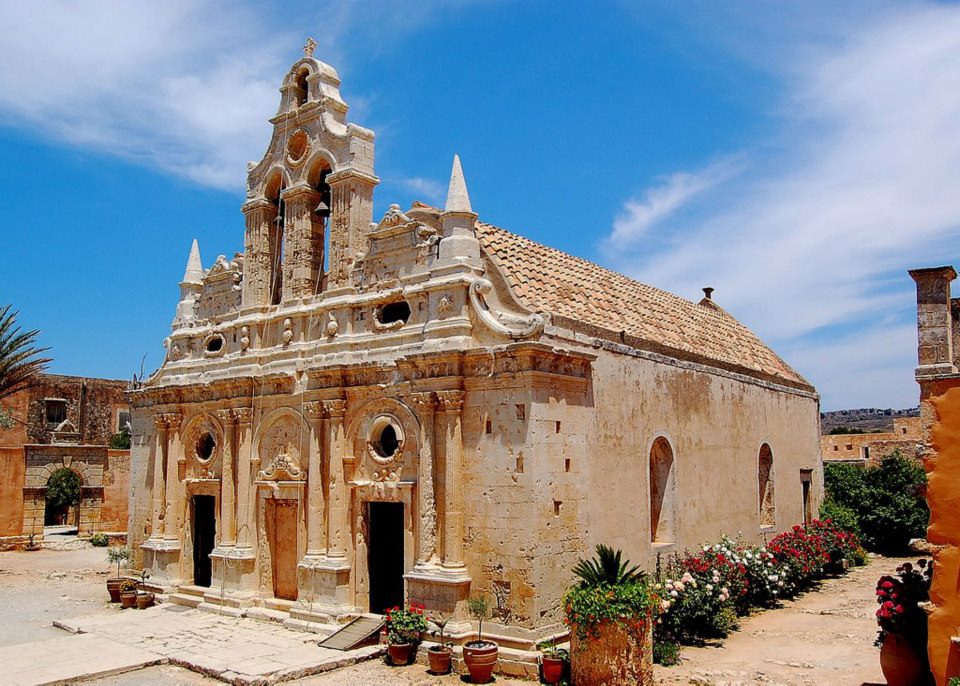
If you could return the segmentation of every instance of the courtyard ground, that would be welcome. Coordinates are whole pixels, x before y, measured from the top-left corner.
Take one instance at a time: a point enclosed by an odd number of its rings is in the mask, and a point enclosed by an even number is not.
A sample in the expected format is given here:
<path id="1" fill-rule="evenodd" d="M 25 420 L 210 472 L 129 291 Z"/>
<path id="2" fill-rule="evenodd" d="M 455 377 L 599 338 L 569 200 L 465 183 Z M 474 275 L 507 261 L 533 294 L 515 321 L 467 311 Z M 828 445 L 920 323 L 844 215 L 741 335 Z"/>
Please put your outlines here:
<path id="1" fill-rule="evenodd" d="M 109 672 L 114 662 L 119 670 L 148 664 L 142 669 L 96 678 L 88 683 L 105 685 L 214 684 L 223 682 L 170 664 L 157 664 L 185 652 L 204 653 L 209 663 L 235 668 L 267 665 L 318 652 L 306 635 L 249 620 L 240 622 L 195 611 L 175 612 L 162 608 L 121 613 L 107 602 L 104 582 L 109 573 L 103 549 L 89 548 L 0 553 L 0 601 L 5 621 L 0 624 L 0 664 L 7 678 L 14 660 L 44 666 L 54 657 L 72 664 L 89 663 L 92 671 Z M 657 683 L 732 686 L 736 684 L 853 684 L 883 684 L 877 649 L 873 647 L 876 577 L 892 571 L 902 560 L 876 559 L 868 567 L 851 570 L 845 577 L 824 581 L 819 591 L 808 593 L 777 610 L 762 612 L 744 619 L 741 630 L 731 635 L 723 645 L 684 649 L 682 665 L 656 668 Z M 435 677 L 422 666 L 392 668 L 375 659 L 332 671 L 287 682 L 315 686 L 440 686 L 464 683 L 459 676 Z M 0 678 L 3 683 L 42 683 L 46 672 L 39 668 L 16 679 Z M 54 627 L 52 621 L 77 618 L 64 624 L 90 632 L 76 636 Z M 516 686 L 530 682 L 498 678 L 500 686 Z M 230 652 L 240 643 L 258 648 Z M 178 616 L 184 619 L 182 630 L 175 630 Z"/>

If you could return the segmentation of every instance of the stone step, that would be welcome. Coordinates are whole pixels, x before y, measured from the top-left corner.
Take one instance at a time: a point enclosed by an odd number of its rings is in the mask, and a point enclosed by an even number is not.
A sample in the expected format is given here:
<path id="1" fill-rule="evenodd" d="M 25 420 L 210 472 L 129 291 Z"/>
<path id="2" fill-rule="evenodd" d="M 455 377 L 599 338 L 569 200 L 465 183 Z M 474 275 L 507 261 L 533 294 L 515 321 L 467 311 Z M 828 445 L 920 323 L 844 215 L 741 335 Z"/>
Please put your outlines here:
<path id="1" fill-rule="evenodd" d="M 198 596 L 184 593 L 173 593 L 168 595 L 168 602 L 172 603 L 172 604 L 195 608 L 200 605 L 203 600 L 202 596 Z"/>
<path id="2" fill-rule="evenodd" d="M 201 598 L 211 589 L 207 587 L 192 585 L 180 585 L 178 588 L 178 593 L 194 596 Z"/>
<path id="3" fill-rule="evenodd" d="M 267 607 L 251 607 L 246 609 L 246 617 L 260 621 L 282 623 L 289 619 L 289 613 L 284 611 L 272 609 Z"/>

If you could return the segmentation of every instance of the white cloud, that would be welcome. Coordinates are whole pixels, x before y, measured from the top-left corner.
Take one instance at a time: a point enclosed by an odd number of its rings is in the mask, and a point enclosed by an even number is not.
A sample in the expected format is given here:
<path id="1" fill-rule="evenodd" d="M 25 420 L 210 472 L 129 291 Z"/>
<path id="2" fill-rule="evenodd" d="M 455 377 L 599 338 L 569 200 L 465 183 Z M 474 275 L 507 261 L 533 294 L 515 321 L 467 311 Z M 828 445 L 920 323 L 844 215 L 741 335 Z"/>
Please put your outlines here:
<path id="1" fill-rule="evenodd" d="M 413 177 L 400 180 L 400 184 L 406 189 L 423 197 L 418 198 L 432 203 L 437 206 L 441 206 L 445 198 L 446 188 L 444 184 L 436 180 L 422 177 Z"/>
<path id="2" fill-rule="evenodd" d="M 644 250 L 619 258 L 619 266 L 645 281 L 691 296 L 706 283 L 717 287 L 717 300 L 779 347 L 806 347 L 810 350 L 793 362 L 818 381 L 827 407 L 832 398 L 853 398 L 868 378 L 878 396 L 917 396 L 911 368 L 916 342 L 901 335 L 894 340 L 906 349 L 898 364 L 890 365 L 888 352 L 877 346 L 874 327 L 879 320 L 899 331 L 913 326 L 913 284 L 905 272 L 907 268 L 952 261 L 960 226 L 960 138 L 956 133 L 960 105 L 960 6 L 910 6 L 850 29 L 844 40 L 802 50 L 803 62 L 786 62 L 782 75 L 791 93 L 784 109 L 783 134 L 774 156 L 752 155 L 753 165 L 712 193 L 709 211 L 680 227 L 671 223 L 670 212 L 641 214 L 640 230 L 670 231 L 670 241 L 644 244 Z M 855 365 L 837 365 L 830 357 L 838 352 L 837 330 L 849 331 L 852 325 L 859 332 L 848 339 L 859 343 Z M 616 222 L 608 240 L 624 234 Z"/>
<path id="3" fill-rule="evenodd" d="M 736 167 L 729 161 L 712 164 L 704 169 L 693 173 L 677 172 L 665 178 L 661 184 L 644 192 L 641 198 L 631 198 L 624 203 L 623 211 L 614 219 L 613 230 L 605 242 L 604 248 L 611 251 L 617 251 L 634 246 L 638 240 L 646 236 L 648 230 L 654 225 L 669 217 L 698 195 L 724 181 L 734 175 Z"/>

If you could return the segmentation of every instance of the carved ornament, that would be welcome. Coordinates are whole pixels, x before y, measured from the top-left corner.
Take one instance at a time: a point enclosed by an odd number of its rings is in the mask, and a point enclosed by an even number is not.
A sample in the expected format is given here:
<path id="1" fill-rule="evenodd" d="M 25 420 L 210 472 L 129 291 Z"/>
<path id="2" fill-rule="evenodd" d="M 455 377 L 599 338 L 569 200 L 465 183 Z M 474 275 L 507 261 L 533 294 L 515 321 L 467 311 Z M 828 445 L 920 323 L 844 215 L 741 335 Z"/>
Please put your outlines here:
<path id="1" fill-rule="evenodd" d="M 495 332 L 513 339 L 529 338 L 538 335 L 544 330 L 545 321 L 544 316 L 534 313 L 525 316 L 521 316 L 503 312 L 496 312 L 487 305 L 485 298 L 492 290 L 492 285 L 489 280 L 480 278 L 473 281 L 469 289 L 469 295 L 472 306 L 486 326 Z"/>

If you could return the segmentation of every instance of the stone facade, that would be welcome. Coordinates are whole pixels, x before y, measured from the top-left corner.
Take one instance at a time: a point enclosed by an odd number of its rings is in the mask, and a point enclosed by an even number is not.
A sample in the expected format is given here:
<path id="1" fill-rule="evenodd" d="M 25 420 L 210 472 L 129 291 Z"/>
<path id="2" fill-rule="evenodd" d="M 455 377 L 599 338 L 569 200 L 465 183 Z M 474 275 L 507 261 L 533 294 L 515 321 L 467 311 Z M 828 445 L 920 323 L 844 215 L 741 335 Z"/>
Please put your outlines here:
<path id="1" fill-rule="evenodd" d="M 60 515 L 65 523 L 77 526 L 79 534 L 127 531 L 129 450 L 113 450 L 108 447 L 110 437 L 130 421 L 129 405 L 126 399 L 127 384 L 123 381 L 47 374 L 42 376 L 39 383 L 4 399 L 3 403 L 12 415 L 14 427 L 0 430 L 0 535 L 9 539 L 6 544 L 15 544 L 32 534 L 36 540 L 42 539 L 45 519 L 49 519 L 46 504 L 47 481 L 56 470 L 68 468 L 80 475 L 82 481 L 81 502 Z"/>
<path id="2" fill-rule="evenodd" d="M 922 426 L 920 417 L 895 418 L 893 431 L 861 434 L 822 434 L 820 441 L 823 462 L 844 462 L 861 465 L 876 461 L 898 449 L 904 456 L 920 458 L 922 451 Z"/>
<path id="3" fill-rule="evenodd" d="M 244 251 L 204 269 L 193 245 L 162 367 L 130 395 L 134 407 L 130 537 L 155 583 L 203 597 L 202 608 L 238 614 L 260 606 L 287 612 L 292 626 L 348 617 L 408 600 L 454 616 L 450 633 L 464 641 L 474 630 L 463 608 L 469 595 L 485 594 L 496 610 L 489 631 L 508 647 L 531 648 L 538 639 L 565 633 L 558 604 L 577 560 L 603 541 L 652 568 L 657 558 L 730 532 L 755 541 L 817 512 L 823 476 L 818 451 L 818 396 L 809 384 L 709 297 L 695 304 L 482 222 L 471 206 L 459 159 L 455 158 L 444 209 L 416 203 L 406 211 L 393 204 L 377 223 L 372 218 L 374 133 L 348 122 L 335 70 L 309 56 L 295 63 L 283 81 L 273 136 L 263 160 L 249 165 Z"/>
<path id="4" fill-rule="evenodd" d="M 937 685 L 945 686 L 951 677 L 960 676 L 960 596 L 957 581 L 960 576 L 960 426 L 960 379 L 958 353 L 960 349 L 960 298 L 951 298 L 951 283 L 958 276 L 952 267 L 935 267 L 909 271 L 917 286 L 918 318 L 918 364 L 916 378 L 920 386 L 920 405 L 923 445 L 923 459 L 928 479 L 926 495 L 930 511 L 927 540 L 934 553 L 934 570 L 928 621 L 928 653 Z"/>

